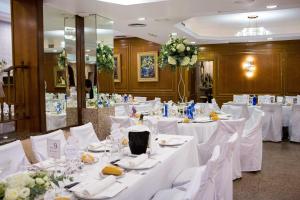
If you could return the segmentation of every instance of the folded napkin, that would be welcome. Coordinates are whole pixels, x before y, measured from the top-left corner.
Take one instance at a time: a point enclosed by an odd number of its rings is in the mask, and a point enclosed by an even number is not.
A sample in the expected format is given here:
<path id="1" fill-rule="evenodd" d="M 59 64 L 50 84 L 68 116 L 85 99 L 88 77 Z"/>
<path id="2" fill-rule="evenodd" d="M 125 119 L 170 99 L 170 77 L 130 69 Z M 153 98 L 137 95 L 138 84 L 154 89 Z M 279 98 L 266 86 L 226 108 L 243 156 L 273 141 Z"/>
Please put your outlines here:
<path id="1" fill-rule="evenodd" d="M 88 180 L 79 184 L 70 190 L 76 193 L 80 193 L 88 197 L 90 197 L 95 196 L 95 195 L 100 193 L 104 190 L 108 188 L 113 184 L 116 182 L 116 177 L 112 176 L 108 176 L 104 179 L 102 180 Z"/>
<path id="2" fill-rule="evenodd" d="M 144 154 L 142 154 L 138 156 L 137 157 L 130 160 L 128 162 L 129 167 L 133 167 L 132 168 L 137 166 L 144 162 L 148 157 L 148 155 Z"/>

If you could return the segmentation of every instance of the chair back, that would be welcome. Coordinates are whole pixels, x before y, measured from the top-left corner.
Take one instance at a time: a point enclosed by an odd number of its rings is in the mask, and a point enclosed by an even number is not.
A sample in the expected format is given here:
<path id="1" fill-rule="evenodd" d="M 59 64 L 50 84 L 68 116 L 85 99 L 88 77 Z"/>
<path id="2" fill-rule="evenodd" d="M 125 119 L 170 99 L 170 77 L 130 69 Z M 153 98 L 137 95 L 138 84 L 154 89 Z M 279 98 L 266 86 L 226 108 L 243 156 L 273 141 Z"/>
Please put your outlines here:
<path id="1" fill-rule="evenodd" d="M 30 164 L 25 154 L 22 144 L 20 140 L 18 140 L 13 142 L 0 146 L 0 180 L 12 174 L 16 173 L 20 171 L 24 171 L 26 166 Z"/>
<path id="2" fill-rule="evenodd" d="M 162 119 L 164 120 L 159 120 L 157 123 L 157 130 L 159 134 L 167 134 L 174 135 L 178 134 L 178 123 L 177 119 Z"/>
<path id="3" fill-rule="evenodd" d="M 300 104 L 300 95 L 297 95 L 297 104 Z"/>
<path id="4" fill-rule="evenodd" d="M 277 142 L 282 140 L 282 106 L 279 104 L 262 104 L 262 106 L 261 108 L 264 113 L 263 122 L 263 140 L 268 141 L 272 141 Z"/>
<path id="5" fill-rule="evenodd" d="M 30 138 L 32 146 L 32 150 L 36 160 L 39 162 L 42 161 L 49 159 L 47 151 L 47 140 L 49 139 L 53 139 L 60 140 L 61 146 L 60 150 L 61 152 L 61 156 L 64 155 L 64 148 L 66 144 L 66 140 L 64 134 L 65 133 L 61 130 L 58 130 L 51 133 L 37 136 L 31 136 Z"/>
<path id="6" fill-rule="evenodd" d="M 212 104 L 215 111 L 220 111 L 221 110 L 217 103 L 215 98 L 212 99 Z"/>
<path id="7" fill-rule="evenodd" d="M 136 102 L 146 102 L 147 101 L 147 97 L 145 97 L 135 96 L 134 99 Z"/>
<path id="8" fill-rule="evenodd" d="M 110 117 L 112 124 L 119 124 L 119 128 L 127 128 L 131 126 L 131 121 L 129 116 L 110 116 Z"/>
<path id="9" fill-rule="evenodd" d="M 292 107 L 292 111 L 289 123 L 289 129 L 290 141 L 296 142 L 300 142 L 300 109 L 300 104 L 294 104 Z"/>
<path id="10" fill-rule="evenodd" d="M 283 103 L 283 98 L 284 100 L 283 96 L 277 96 L 276 98 L 276 102 L 279 103 Z"/>
<path id="11" fill-rule="evenodd" d="M 246 121 L 244 131 L 245 129 L 244 133 L 247 132 L 252 132 L 250 131 L 258 128 L 258 127 L 262 127 L 262 119 L 264 115 L 264 112 L 256 108 L 255 108 L 252 113 L 248 120 Z"/>
<path id="12" fill-rule="evenodd" d="M 245 94 L 243 95 L 233 95 L 233 101 L 234 103 L 243 104 L 248 104 L 249 102 L 249 97 L 250 99 L 249 95 Z"/>
<path id="13" fill-rule="evenodd" d="M 70 128 L 70 134 L 78 141 L 80 150 L 81 149 L 85 149 L 87 148 L 89 144 L 94 143 L 100 143 L 100 142 L 96 134 L 92 124 L 90 121 L 89 123 L 85 124 L 84 125 Z"/>
<path id="14" fill-rule="evenodd" d="M 249 117 L 248 105 L 246 104 L 233 104 L 229 106 L 228 110 L 229 114 L 231 114 L 233 118 L 234 119 L 238 119 L 243 118 L 248 119 Z"/>
<path id="15" fill-rule="evenodd" d="M 207 163 L 206 167 L 204 171 L 205 172 L 197 171 L 196 173 L 188 184 L 184 199 L 189 200 L 207 199 L 208 200 L 213 199 L 216 195 L 215 182 L 215 178 L 217 174 L 218 170 L 218 164 L 220 161 L 220 147 L 218 144 L 214 149 L 211 157 Z"/>
<path id="16" fill-rule="evenodd" d="M 125 103 L 116 103 L 115 106 L 115 116 L 129 116 L 130 111 L 129 110 L 129 104 Z"/>

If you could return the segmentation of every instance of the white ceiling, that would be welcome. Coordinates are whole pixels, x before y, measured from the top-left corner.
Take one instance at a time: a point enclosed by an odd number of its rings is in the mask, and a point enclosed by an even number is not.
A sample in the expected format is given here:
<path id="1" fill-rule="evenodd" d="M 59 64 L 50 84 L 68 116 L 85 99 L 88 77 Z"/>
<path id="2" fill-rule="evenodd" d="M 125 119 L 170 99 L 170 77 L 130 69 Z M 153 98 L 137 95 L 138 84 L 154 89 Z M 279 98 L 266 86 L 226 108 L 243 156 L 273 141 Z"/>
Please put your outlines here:
<path id="1" fill-rule="evenodd" d="M 246 17 L 248 13 L 255 12 L 259 17 L 258 23 L 272 32 L 272 40 L 300 39 L 300 0 L 168 0 L 143 4 L 127 5 L 120 5 L 94 0 L 44 0 L 45 4 L 65 11 L 66 12 L 83 16 L 90 14 L 98 14 L 109 18 L 114 21 L 114 29 L 125 35 L 140 37 L 158 43 L 164 43 L 168 38 L 169 33 L 176 32 L 182 36 L 186 36 L 191 41 L 195 41 L 199 44 L 210 43 L 218 43 L 252 41 L 266 40 L 266 37 L 243 38 L 237 38 L 233 37 L 237 31 L 247 26 L 248 22 Z M 147 23 L 146 27 L 139 28 L 129 27 L 128 23 Z M 279 7 L 271 11 L 266 9 L 266 5 L 275 4 Z M 137 21 L 138 17 L 145 17 L 146 21 Z M 8 2 L 8 0 L 0 0 L 0 3 L 4 2 Z M 181 22 L 184 22 L 186 26 L 182 26 Z"/>

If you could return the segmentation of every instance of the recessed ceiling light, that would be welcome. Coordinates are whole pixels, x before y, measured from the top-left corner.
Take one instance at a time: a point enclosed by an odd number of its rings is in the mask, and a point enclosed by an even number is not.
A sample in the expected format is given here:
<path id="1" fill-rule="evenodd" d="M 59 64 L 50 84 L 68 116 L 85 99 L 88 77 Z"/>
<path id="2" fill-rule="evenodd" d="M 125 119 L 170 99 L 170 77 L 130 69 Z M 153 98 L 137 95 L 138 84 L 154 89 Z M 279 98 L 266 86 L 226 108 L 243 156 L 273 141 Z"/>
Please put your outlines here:
<path id="1" fill-rule="evenodd" d="M 196 44 L 196 42 L 194 41 L 192 41 L 191 44 Z"/>
<path id="2" fill-rule="evenodd" d="M 145 17 L 142 17 L 138 18 L 138 21 L 144 21 L 145 19 Z"/>
<path id="3" fill-rule="evenodd" d="M 177 36 L 177 34 L 178 33 L 174 32 L 170 34 L 173 36 Z"/>
<path id="4" fill-rule="evenodd" d="M 127 1 L 123 0 L 97 0 L 103 2 L 118 4 L 121 5 L 131 5 L 138 4 L 151 3 L 156 2 L 167 1 L 165 0 L 125 0 Z"/>
<path id="5" fill-rule="evenodd" d="M 267 5 L 266 8 L 269 9 L 274 9 L 278 7 L 277 5 Z"/>
<path id="6" fill-rule="evenodd" d="M 267 38 L 268 41 L 273 40 L 273 39 L 274 38 L 271 37 Z"/>

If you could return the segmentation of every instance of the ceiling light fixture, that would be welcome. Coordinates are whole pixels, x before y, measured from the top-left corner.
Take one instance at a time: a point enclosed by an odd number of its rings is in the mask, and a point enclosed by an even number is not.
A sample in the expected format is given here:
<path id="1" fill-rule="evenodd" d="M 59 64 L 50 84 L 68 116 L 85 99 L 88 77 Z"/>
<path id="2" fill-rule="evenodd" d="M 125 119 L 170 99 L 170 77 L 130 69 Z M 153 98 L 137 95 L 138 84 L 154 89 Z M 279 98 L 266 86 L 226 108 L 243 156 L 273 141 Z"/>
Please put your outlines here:
<path id="1" fill-rule="evenodd" d="M 271 32 L 263 27 L 259 27 L 257 26 L 257 22 L 258 16 L 256 15 L 252 15 L 254 16 L 248 16 L 249 21 L 248 26 L 247 28 L 243 28 L 242 30 L 237 32 L 236 35 L 238 37 L 256 36 L 272 35 L 271 34 Z"/>
<path id="2" fill-rule="evenodd" d="M 177 34 L 178 33 L 175 32 L 171 33 L 171 36 L 177 36 Z"/>
<path id="3" fill-rule="evenodd" d="M 165 1 L 167 0 L 125 0 L 127 1 L 123 0 L 97 0 L 103 2 L 116 4 L 123 5 L 131 5 L 140 4 L 151 3 L 156 2 Z"/>
<path id="4" fill-rule="evenodd" d="M 277 5 L 267 5 L 266 8 L 269 9 L 274 9 L 278 7 Z"/>
<path id="5" fill-rule="evenodd" d="M 138 21 L 145 21 L 146 18 L 145 17 L 142 17 L 138 18 Z"/>

